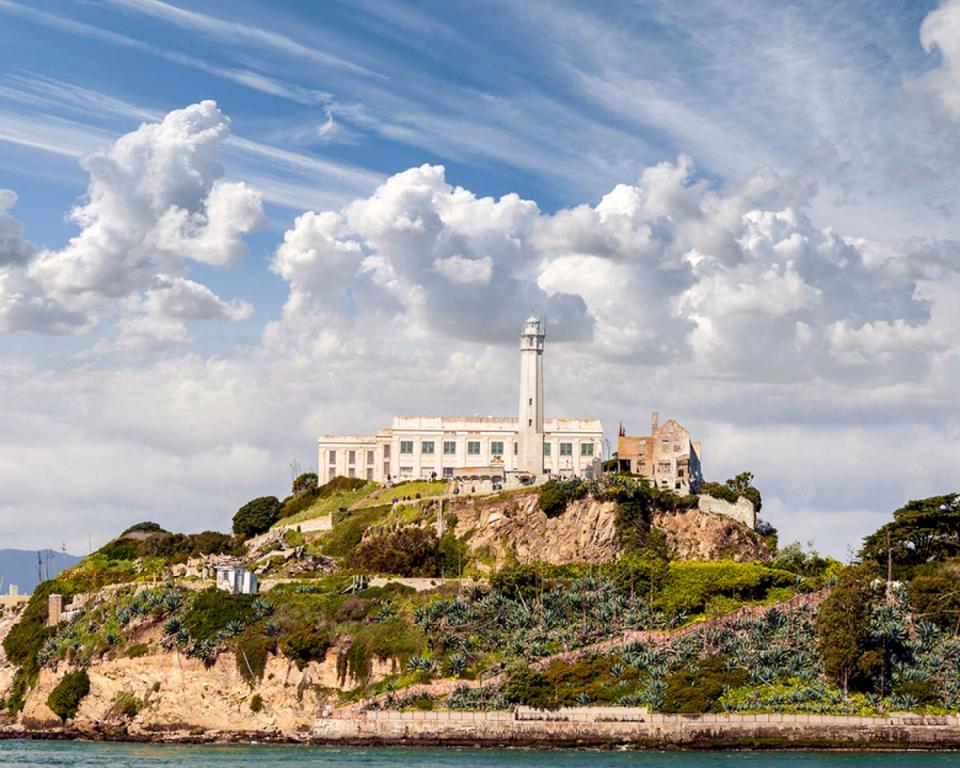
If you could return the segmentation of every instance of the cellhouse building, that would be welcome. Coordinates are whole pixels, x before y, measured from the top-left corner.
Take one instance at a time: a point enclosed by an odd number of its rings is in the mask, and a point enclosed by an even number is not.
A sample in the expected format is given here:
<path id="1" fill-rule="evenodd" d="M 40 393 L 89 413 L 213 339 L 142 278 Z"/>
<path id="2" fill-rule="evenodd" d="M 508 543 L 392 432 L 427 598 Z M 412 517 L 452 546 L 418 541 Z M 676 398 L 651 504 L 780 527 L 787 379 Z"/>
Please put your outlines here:
<path id="1" fill-rule="evenodd" d="M 322 483 L 339 475 L 385 483 L 416 479 L 471 478 L 505 481 L 537 482 L 549 477 L 592 477 L 599 474 L 603 445 L 603 425 L 599 419 L 545 419 L 544 414 L 543 358 L 545 335 L 541 321 L 533 316 L 524 322 L 521 332 L 520 359 L 519 409 L 517 417 L 441 416 L 395 416 L 392 425 L 371 435 L 323 435 L 319 437 L 318 475 Z"/>

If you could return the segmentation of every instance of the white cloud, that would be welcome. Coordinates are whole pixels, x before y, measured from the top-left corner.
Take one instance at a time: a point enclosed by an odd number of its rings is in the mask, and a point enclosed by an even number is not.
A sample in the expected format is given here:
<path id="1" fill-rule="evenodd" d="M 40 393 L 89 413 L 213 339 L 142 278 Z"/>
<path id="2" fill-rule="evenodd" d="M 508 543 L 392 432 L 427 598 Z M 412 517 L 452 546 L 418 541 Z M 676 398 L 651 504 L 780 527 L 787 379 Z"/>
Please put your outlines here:
<path id="1" fill-rule="evenodd" d="M 455 253 L 454 255 L 446 258 L 439 258 L 434 261 L 433 266 L 443 276 L 452 283 L 468 285 L 487 285 L 490 281 L 493 270 L 493 259 L 489 256 L 478 258 L 467 258 Z"/>
<path id="2" fill-rule="evenodd" d="M 34 253 L 36 249 L 22 238 L 22 224 L 7 211 L 16 203 L 17 196 L 12 190 L 0 189 L 0 267 L 7 265 L 16 265 L 21 266 L 27 263 Z"/>
<path id="3" fill-rule="evenodd" d="M 938 52 L 940 56 L 940 64 L 913 80 L 908 80 L 908 87 L 923 91 L 930 95 L 947 115 L 954 120 L 960 120 L 960 3 L 955 0 L 947 0 L 925 18 L 920 28 L 920 39 L 924 49 L 928 53 Z"/>

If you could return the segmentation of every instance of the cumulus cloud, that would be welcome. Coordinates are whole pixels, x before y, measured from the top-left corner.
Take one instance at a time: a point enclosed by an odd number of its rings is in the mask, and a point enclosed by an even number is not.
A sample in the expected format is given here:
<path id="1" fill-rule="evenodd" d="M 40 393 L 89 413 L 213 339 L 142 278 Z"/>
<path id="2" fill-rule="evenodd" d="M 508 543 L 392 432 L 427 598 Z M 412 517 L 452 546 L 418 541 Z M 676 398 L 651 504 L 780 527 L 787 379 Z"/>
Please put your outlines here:
<path id="1" fill-rule="evenodd" d="M 916 91 L 925 92 L 952 120 L 960 120 L 960 2 L 956 0 L 948 0 L 926 16 L 920 28 L 920 39 L 924 49 L 928 53 L 938 52 L 940 56 L 940 64 L 913 80 L 908 80 L 908 86 Z"/>
<path id="2" fill-rule="evenodd" d="M 21 331 L 56 333 L 83 331 L 96 327 L 101 316 L 117 317 L 120 348 L 157 348 L 190 342 L 183 320 L 220 319 L 238 320 L 248 318 L 253 310 L 247 303 L 223 301 L 208 288 L 184 276 L 191 261 L 217 267 L 238 266 L 247 250 L 243 237 L 264 223 L 259 193 L 242 182 L 225 181 L 217 159 L 218 149 L 229 134 L 229 121 L 211 100 L 170 112 L 158 123 L 146 123 L 118 139 L 112 146 L 81 161 L 90 178 L 85 201 L 73 209 L 70 216 L 82 229 L 62 250 L 39 250 L 23 240 L 19 223 L 7 211 L 17 199 L 12 192 L 0 189 L 0 332 Z M 100 340 L 96 349 L 102 351 L 116 346 Z"/>
<path id="3" fill-rule="evenodd" d="M 36 249 L 22 237 L 22 224 L 7 211 L 17 202 L 17 196 L 12 190 L 0 189 L 0 267 L 7 265 L 26 265 Z"/>
<path id="4" fill-rule="evenodd" d="M 634 184 L 619 184 L 594 206 L 582 205 L 545 215 L 535 203 L 509 194 L 496 201 L 448 184 L 442 167 L 425 165 L 394 175 L 367 198 L 358 199 L 339 211 L 310 212 L 298 218 L 274 256 L 272 268 L 290 283 L 284 318 L 270 329 L 270 339 L 308 335 L 313 327 L 322 338 L 350 326 L 355 337 L 376 338 L 378 328 L 403 338 L 504 343 L 514 340 L 518 319 L 533 310 L 546 315 L 552 340 L 590 341 L 589 355 L 625 363 L 690 364 L 704 376 L 732 376 L 746 380 L 848 378 L 894 381 L 921 378 L 935 355 L 956 351 L 946 332 L 931 329 L 931 302 L 922 295 L 923 284 L 956 273 L 959 266 L 948 244 L 892 244 L 852 238 L 815 226 L 802 208 L 811 193 L 763 168 L 740 184 L 721 190 L 698 178 L 691 158 L 681 155 L 676 162 L 649 167 Z"/>

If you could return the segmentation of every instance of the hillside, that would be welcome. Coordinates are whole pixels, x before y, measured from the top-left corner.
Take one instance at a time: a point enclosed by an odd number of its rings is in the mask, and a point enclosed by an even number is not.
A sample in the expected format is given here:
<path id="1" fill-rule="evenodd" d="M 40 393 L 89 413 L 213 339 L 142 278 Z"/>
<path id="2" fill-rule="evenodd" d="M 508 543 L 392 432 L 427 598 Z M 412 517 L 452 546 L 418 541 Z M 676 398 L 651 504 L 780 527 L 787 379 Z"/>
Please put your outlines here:
<path id="1" fill-rule="evenodd" d="M 51 550 L 42 550 L 38 552 L 34 550 L 0 549 L 0 594 L 6 593 L 10 584 L 16 584 L 21 594 L 30 594 L 38 584 L 38 553 L 42 564 L 44 576 L 54 578 L 64 570 L 80 561 L 80 557 Z"/>
<path id="2" fill-rule="evenodd" d="M 483 497 L 422 499 L 392 488 L 388 504 L 377 488 L 330 513 L 331 529 L 305 532 L 275 524 L 285 502 L 261 498 L 237 514 L 255 514 L 264 532 L 249 540 L 213 532 L 191 535 L 172 534 L 151 523 L 135 526 L 79 564 L 41 586 L 20 614 L 0 616 L 0 696 L 9 727 L 52 728 L 62 717 L 78 727 L 151 738 L 163 733 L 279 735 L 296 740 L 308 738 L 318 718 L 359 717 L 364 711 L 405 709 L 494 710 L 522 706 L 636 707 L 661 712 L 752 712 L 883 713 L 904 708 L 936 713 L 960 708 L 960 656 L 956 652 L 953 552 L 960 542 L 956 496 L 915 502 L 897 513 L 889 531 L 899 585 L 884 586 L 878 551 L 865 547 L 862 564 L 850 569 L 791 545 L 778 550 L 774 542 L 725 516 L 701 510 L 697 498 L 664 496 L 632 478 L 610 478 L 603 484 L 562 484 Z M 213 588 L 205 569 L 213 563 L 238 558 L 261 571 L 260 595 L 231 595 Z M 64 594 L 74 618 L 46 629 L 48 593 Z M 912 535 L 932 548 L 917 562 Z"/>

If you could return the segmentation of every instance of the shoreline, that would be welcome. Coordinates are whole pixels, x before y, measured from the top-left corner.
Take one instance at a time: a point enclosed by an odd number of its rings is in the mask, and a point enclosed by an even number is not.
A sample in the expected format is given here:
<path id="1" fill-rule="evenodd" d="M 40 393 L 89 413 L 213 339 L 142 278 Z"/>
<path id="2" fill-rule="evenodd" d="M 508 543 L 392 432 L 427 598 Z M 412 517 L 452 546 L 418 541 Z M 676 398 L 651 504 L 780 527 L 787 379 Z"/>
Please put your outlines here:
<path id="1" fill-rule="evenodd" d="M 139 744 L 222 745 L 291 745 L 312 746 L 562 750 L 633 751 L 820 751 L 851 752 L 960 751 L 960 723 L 957 716 L 900 715 L 886 718 L 800 715 L 653 715 L 643 721 L 582 721 L 501 719 L 494 722 L 467 718 L 443 722 L 425 717 L 445 713 L 425 712 L 398 712 L 395 719 L 324 719 L 295 733 L 246 731 L 203 731 L 186 727 L 131 730 L 121 725 L 91 724 L 59 726 L 44 724 L 0 726 L 0 740 L 91 741 Z"/>

